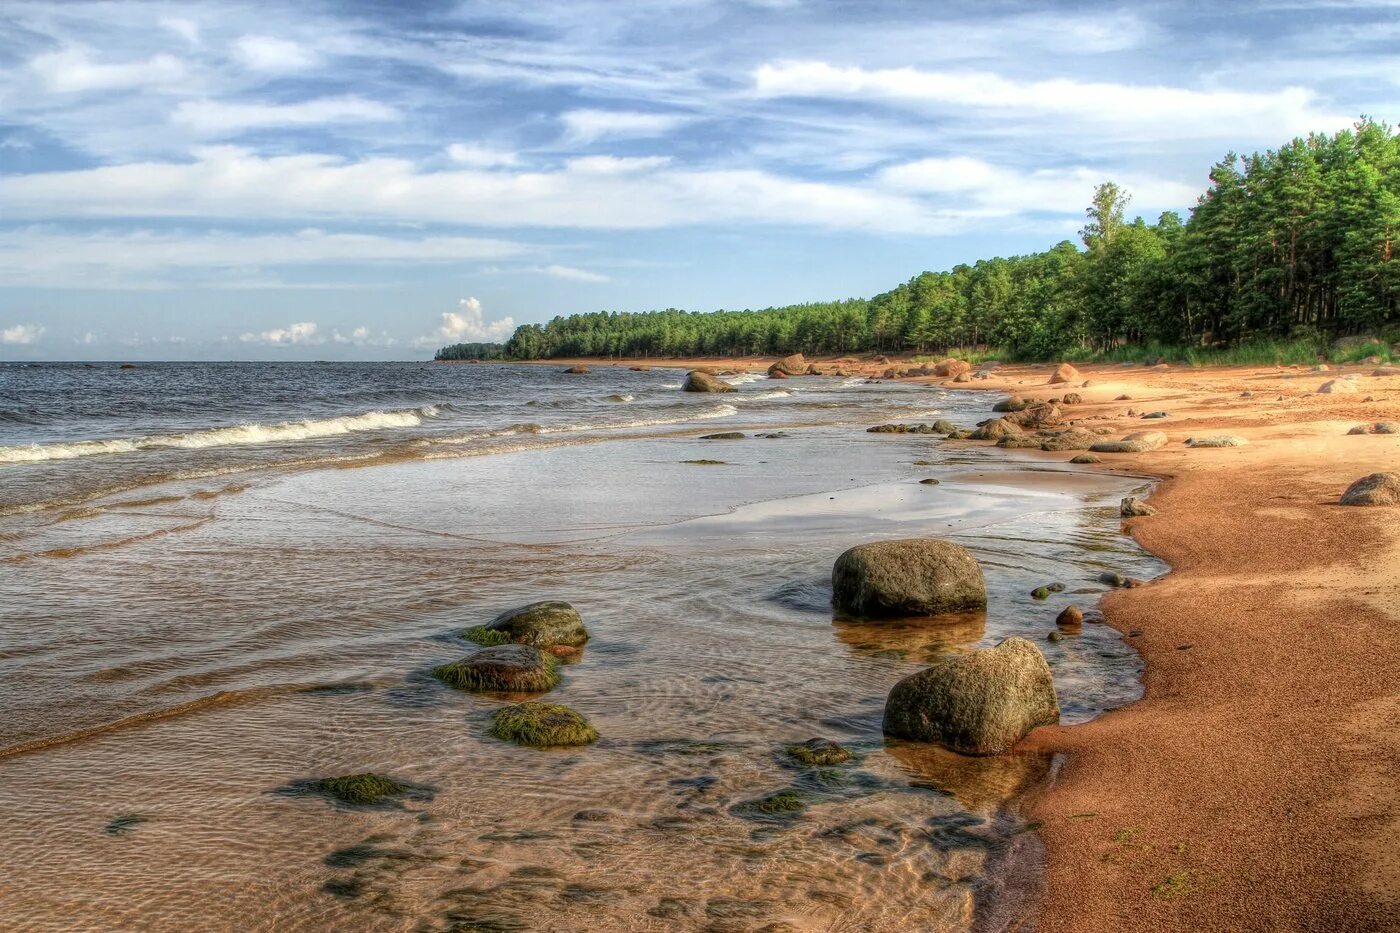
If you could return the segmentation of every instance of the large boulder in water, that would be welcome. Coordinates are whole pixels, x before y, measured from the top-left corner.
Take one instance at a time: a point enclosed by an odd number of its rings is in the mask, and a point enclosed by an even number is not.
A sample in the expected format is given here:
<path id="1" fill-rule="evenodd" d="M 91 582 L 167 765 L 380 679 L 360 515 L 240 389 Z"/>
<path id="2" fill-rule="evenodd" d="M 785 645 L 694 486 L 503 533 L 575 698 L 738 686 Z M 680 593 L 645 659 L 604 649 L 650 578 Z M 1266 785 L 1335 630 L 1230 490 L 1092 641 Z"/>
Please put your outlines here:
<path id="1" fill-rule="evenodd" d="M 1060 713 L 1051 673 L 1042 653 L 1027 639 L 1012 636 L 992 648 L 949 656 L 897 683 L 889 694 L 884 713 L 883 732 L 899 738 L 936 743 L 963 754 L 986 755 L 1007 751 L 1035 727 L 1057 723 Z"/>
<path id="2" fill-rule="evenodd" d="M 1340 504 L 1355 506 L 1389 506 L 1400 505 L 1400 473 L 1390 472 L 1378 472 L 1366 476 L 1352 484 L 1341 497 Z"/>
<path id="3" fill-rule="evenodd" d="M 787 376 L 798 376 L 806 373 L 808 365 L 803 354 L 798 353 L 786 357 L 773 363 L 768 370 L 770 376 L 776 372 L 780 372 Z"/>
<path id="4" fill-rule="evenodd" d="M 986 606 L 986 587 L 982 571 L 977 561 L 965 547 L 948 541 L 927 538 L 882 541 L 859 545 L 846 551 L 835 562 L 832 575 L 834 601 L 839 611 L 858 617 L 926 616 Z"/>
<path id="5" fill-rule="evenodd" d="M 1055 368 L 1049 380 L 1049 384 L 1058 384 L 1063 383 L 1078 382 L 1082 380 L 1081 374 L 1071 365 L 1067 363 L 1063 363 Z"/>
<path id="6" fill-rule="evenodd" d="M 737 391 L 732 385 L 707 372 L 700 370 L 689 371 L 683 387 L 683 391 L 694 392 L 711 392 L 720 393 Z"/>
<path id="7" fill-rule="evenodd" d="M 557 659 L 532 646 L 517 644 L 508 644 L 485 648 L 463 659 L 436 667 L 432 672 L 433 676 L 452 687 L 469 691 L 520 693 L 544 692 L 552 689 L 558 684 Z"/>
<path id="8" fill-rule="evenodd" d="M 544 648 L 559 646 L 576 648 L 585 644 L 589 637 L 579 613 L 571 604 L 561 601 L 540 601 L 502 613 L 489 623 L 469 629 L 465 634 L 468 639 L 486 644 L 510 642 Z"/>

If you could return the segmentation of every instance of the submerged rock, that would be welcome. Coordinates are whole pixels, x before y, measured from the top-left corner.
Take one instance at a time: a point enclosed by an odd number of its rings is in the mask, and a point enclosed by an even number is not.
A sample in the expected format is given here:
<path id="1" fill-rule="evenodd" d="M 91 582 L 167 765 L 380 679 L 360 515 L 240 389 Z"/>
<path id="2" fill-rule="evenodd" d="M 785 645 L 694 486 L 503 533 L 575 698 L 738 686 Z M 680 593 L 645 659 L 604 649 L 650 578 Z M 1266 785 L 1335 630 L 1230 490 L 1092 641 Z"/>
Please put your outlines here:
<path id="1" fill-rule="evenodd" d="M 927 538 L 874 542 L 853 547 L 838 557 L 833 569 L 832 580 L 835 605 L 843 612 L 860 617 L 922 616 L 986 606 L 986 587 L 982 571 L 976 560 L 966 548 L 952 542 Z"/>
<path id="2" fill-rule="evenodd" d="M 683 391 L 694 392 L 706 392 L 723 393 L 736 391 L 735 387 L 711 374 L 700 370 L 690 371 L 683 385 Z"/>
<path id="3" fill-rule="evenodd" d="M 1352 484 L 1341 497 L 1339 504 L 1353 506 L 1387 506 L 1400 505 L 1400 473 L 1390 472 L 1378 472 L 1366 476 Z"/>
<path id="4" fill-rule="evenodd" d="M 827 766 L 846 762 L 852 757 L 850 751 L 835 742 L 822 738 L 812 738 L 803 743 L 786 746 L 785 752 L 791 759 L 805 766 Z"/>
<path id="5" fill-rule="evenodd" d="M 308 789 L 350 805 L 361 806 L 371 805 L 407 794 L 411 790 L 409 786 L 375 773 L 362 773 L 353 775 L 316 780 L 306 783 Z"/>
<path id="6" fill-rule="evenodd" d="M 489 691 L 513 693 L 547 692 L 558 685 L 557 660 L 534 646 L 518 644 L 506 644 L 484 648 L 471 656 L 433 668 L 433 676 L 455 688 L 470 691 Z"/>
<path id="7" fill-rule="evenodd" d="M 1153 451 L 1159 449 L 1167 443 L 1167 437 L 1164 433 L 1155 431 L 1132 432 L 1119 441 L 1099 441 L 1089 449 L 1095 452 L 1135 453 Z"/>
<path id="8" fill-rule="evenodd" d="M 964 754 L 983 755 L 1005 752 L 1035 727 L 1059 722 L 1059 708 L 1049 667 L 1040 651 L 1025 638 L 1011 637 L 991 648 L 943 658 L 930 667 L 897 683 L 888 695 L 882 729 L 889 735 L 917 741 L 933 742 Z"/>
<path id="9" fill-rule="evenodd" d="M 544 648 L 556 646 L 580 647 L 589 637 L 579 613 L 571 604 L 561 601 L 540 601 L 502 613 L 490 622 L 467 630 L 463 636 L 470 640 L 488 645 L 510 642 Z"/>
<path id="10" fill-rule="evenodd" d="M 599 734 L 586 717 L 566 705 L 526 702 L 499 709 L 493 714 L 489 734 L 496 738 L 525 746 L 542 748 L 555 747 L 572 747 L 590 744 L 598 740 Z"/>
<path id="11" fill-rule="evenodd" d="M 746 435 L 741 432 L 722 432 L 705 435 L 699 437 L 700 440 L 733 440 L 744 439 Z"/>
<path id="12" fill-rule="evenodd" d="M 563 372 L 566 374 L 588 374 L 592 371 L 587 366 L 577 365 L 566 368 Z"/>

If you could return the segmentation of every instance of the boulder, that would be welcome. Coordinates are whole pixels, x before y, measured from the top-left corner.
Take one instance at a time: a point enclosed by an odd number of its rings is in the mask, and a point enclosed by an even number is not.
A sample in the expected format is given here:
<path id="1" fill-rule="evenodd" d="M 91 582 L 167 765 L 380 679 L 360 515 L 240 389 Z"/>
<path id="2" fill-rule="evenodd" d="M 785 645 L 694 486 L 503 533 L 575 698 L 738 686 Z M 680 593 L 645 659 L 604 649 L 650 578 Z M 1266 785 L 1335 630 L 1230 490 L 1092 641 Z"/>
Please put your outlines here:
<path id="1" fill-rule="evenodd" d="M 1236 435 L 1215 435 L 1211 436 L 1187 438 L 1186 447 L 1214 448 L 1233 447 L 1245 446 L 1249 443 L 1247 439 Z"/>
<path id="2" fill-rule="evenodd" d="M 1120 503 L 1120 515 L 1124 517 L 1137 517 L 1150 516 L 1156 514 L 1156 510 L 1137 497 L 1131 496 L 1122 499 Z"/>
<path id="3" fill-rule="evenodd" d="M 1340 498 L 1341 505 L 1358 506 L 1387 506 L 1400 505 L 1400 473 L 1390 472 L 1378 472 L 1366 476 L 1352 484 Z"/>
<path id="4" fill-rule="evenodd" d="M 1081 454 L 1071 459 L 1070 463 L 1084 465 L 1101 463 L 1102 459 L 1096 455 L 1090 454 Z"/>
<path id="5" fill-rule="evenodd" d="M 807 375 L 816 376 L 822 376 L 823 372 L 814 362 L 808 365 L 806 372 Z"/>
<path id="6" fill-rule="evenodd" d="M 969 372 L 961 372 L 951 380 L 955 383 L 970 383 L 973 377 Z"/>
<path id="7" fill-rule="evenodd" d="M 1380 422 L 1355 426 L 1348 431 L 1349 435 L 1383 434 L 1387 435 L 1400 434 L 1400 423 L 1392 422 Z"/>
<path id="8" fill-rule="evenodd" d="M 832 580 L 835 605 L 841 612 L 858 617 L 926 616 L 986 606 L 985 581 L 979 563 L 965 547 L 948 541 L 924 538 L 872 542 L 853 547 L 840 556 L 833 567 Z"/>
<path id="9" fill-rule="evenodd" d="M 566 374 L 586 374 L 590 373 L 590 369 L 586 366 L 578 365 L 566 368 L 563 372 Z"/>
<path id="10" fill-rule="evenodd" d="M 970 437 L 976 440 L 997 440 L 1008 435 L 1023 433 L 1020 427 L 1004 418 L 989 421 L 973 431 Z"/>
<path id="11" fill-rule="evenodd" d="M 1071 429 L 1042 437 L 1041 449 L 1047 451 L 1073 451 L 1088 450 L 1099 440 L 1098 436 L 1091 431 L 1081 428 L 1071 428 Z"/>
<path id="12" fill-rule="evenodd" d="M 1022 434 L 1011 434 L 1000 437 L 997 443 L 998 448 L 1011 449 L 1040 449 L 1042 445 L 1042 440 L 1038 435 Z"/>
<path id="13" fill-rule="evenodd" d="M 555 658 L 530 645 L 506 644 L 484 648 L 463 659 L 436 667 L 432 672 L 433 676 L 451 686 L 461 690 L 517 693 L 546 692 L 558 684 L 557 662 Z"/>
<path id="14" fill-rule="evenodd" d="M 934 422 L 932 427 L 935 432 L 942 434 L 950 434 L 955 433 L 958 429 L 956 425 L 946 419 L 941 419 Z"/>
<path id="15" fill-rule="evenodd" d="M 1082 381 L 1083 377 L 1073 366 L 1067 363 L 1062 363 L 1053 371 L 1049 380 L 1049 384 L 1056 384 Z"/>
<path id="16" fill-rule="evenodd" d="M 468 630 L 464 636 L 470 640 L 485 644 L 499 644 L 510 642 L 544 648 L 563 646 L 576 648 L 583 645 L 589 638 L 580 615 L 571 604 L 561 601 L 540 601 L 504 612 L 488 623 Z"/>
<path id="17" fill-rule="evenodd" d="M 1083 399 L 1081 394 L 1073 392 L 1064 394 L 1062 400 L 1062 404 L 1067 405 L 1077 405 L 1083 403 Z"/>
<path id="18" fill-rule="evenodd" d="M 768 371 L 771 376 L 775 372 L 781 372 L 787 376 L 797 376 L 806 373 L 808 364 L 802 353 L 796 353 L 778 360 L 769 367 Z"/>
<path id="19" fill-rule="evenodd" d="M 1164 433 L 1155 431 L 1145 431 L 1128 434 L 1123 439 L 1115 441 L 1099 441 L 1089 448 L 1093 452 L 1125 453 L 1137 453 L 1158 450 L 1166 444 L 1167 438 Z"/>
<path id="20" fill-rule="evenodd" d="M 1061 422 L 1063 413 L 1059 405 L 1053 402 L 1033 404 L 1019 411 L 1009 413 L 1003 416 L 1006 421 L 1022 427 L 1036 429 L 1057 425 Z"/>
<path id="21" fill-rule="evenodd" d="M 948 358 L 937 363 L 932 374 L 939 377 L 955 377 L 962 374 L 971 372 L 973 368 L 970 363 L 956 358 Z"/>
<path id="22" fill-rule="evenodd" d="M 999 401 L 993 405 L 992 411 L 998 413 L 1013 412 L 1017 412 L 1027 407 L 1029 403 L 1018 396 L 1013 396 Z"/>
<path id="23" fill-rule="evenodd" d="M 1400 376 L 1400 367 L 1394 366 L 1383 366 L 1374 370 L 1371 374 L 1374 377 L 1379 377 Z"/>
<path id="24" fill-rule="evenodd" d="M 899 738 L 936 743 L 960 753 L 974 755 L 997 754 L 1006 751 L 1037 726 L 1058 723 L 1060 713 L 1051 673 L 1041 652 L 1028 640 L 1012 636 L 994 647 L 946 657 L 926 669 L 899 681 L 889 693 L 883 719 L 883 732 Z"/>
<path id="25" fill-rule="evenodd" d="M 1357 391 L 1358 387 L 1354 376 L 1346 376 L 1323 383 L 1316 391 L 1320 394 L 1345 394 Z"/>
<path id="26" fill-rule="evenodd" d="M 688 374 L 683 387 L 683 391 L 694 392 L 706 392 L 723 393 L 736 391 L 732 385 L 707 372 L 700 370 L 693 370 Z"/>
<path id="27" fill-rule="evenodd" d="M 786 373 L 780 370 L 773 370 L 768 373 L 768 377 L 771 379 L 786 379 L 790 378 Z"/>

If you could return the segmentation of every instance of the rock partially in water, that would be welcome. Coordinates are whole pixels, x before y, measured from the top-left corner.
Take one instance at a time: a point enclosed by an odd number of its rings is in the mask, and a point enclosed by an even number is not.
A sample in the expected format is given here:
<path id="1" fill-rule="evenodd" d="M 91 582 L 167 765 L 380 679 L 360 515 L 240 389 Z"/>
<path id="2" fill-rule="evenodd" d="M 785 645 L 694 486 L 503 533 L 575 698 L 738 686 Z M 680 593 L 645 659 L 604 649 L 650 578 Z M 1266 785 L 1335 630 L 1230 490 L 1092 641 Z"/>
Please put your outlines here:
<path id="1" fill-rule="evenodd" d="M 1019 411 L 1027 407 L 1029 403 L 1017 395 L 1001 400 L 993 405 L 992 411 L 997 413 L 1014 412 Z"/>
<path id="2" fill-rule="evenodd" d="M 1364 477 L 1352 484 L 1341 497 L 1339 504 L 1353 506 L 1387 506 L 1400 505 L 1400 473 L 1390 472 L 1377 472 Z"/>
<path id="3" fill-rule="evenodd" d="M 768 372 L 771 377 L 776 373 L 781 373 L 786 376 L 799 376 L 807 372 L 808 364 L 803 354 L 797 353 L 778 360 L 769 367 Z"/>
<path id="4" fill-rule="evenodd" d="M 805 766 L 828 766 L 845 762 L 852 757 L 850 751 L 839 744 L 823 738 L 813 738 L 801 743 L 787 746 L 785 752 L 791 759 Z"/>
<path id="5" fill-rule="evenodd" d="M 942 434 L 952 434 L 958 431 L 958 427 L 951 422 L 945 419 L 940 419 L 933 422 L 932 429 L 936 432 Z"/>
<path id="6" fill-rule="evenodd" d="M 1040 651 L 1026 639 L 1012 636 L 992 648 L 947 657 L 896 684 L 889 695 L 882 724 L 886 734 L 917 741 L 932 742 L 963 754 L 982 755 L 1004 753 L 1035 727 L 1059 722 L 1059 708 L 1049 667 Z"/>
<path id="7" fill-rule="evenodd" d="M 563 372 L 566 374 L 588 374 L 592 371 L 587 366 L 579 365 L 566 368 Z"/>
<path id="8" fill-rule="evenodd" d="M 540 601 L 504 612 L 487 624 L 469 629 L 463 634 L 465 638 L 487 646 L 511 642 L 545 648 L 556 646 L 579 647 L 586 643 L 589 637 L 580 615 L 572 605 L 563 601 Z"/>
<path id="9" fill-rule="evenodd" d="M 583 746 L 597 741 L 600 735 L 586 717 L 569 707 L 563 705 L 534 702 L 526 702 L 498 709 L 493 715 L 489 734 L 496 738 L 521 745 L 538 748 Z"/>
<path id="10" fill-rule="evenodd" d="M 888 617 L 931 615 L 986 606 L 986 588 L 982 570 L 968 549 L 952 542 L 935 539 L 904 539 L 861 544 L 848 550 L 835 561 L 832 577 L 834 601 L 840 611 L 859 617 Z"/>
<path id="11" fill-rule="evenodd" d="M 741 432 L 722 432 L 700 436 L 699 440 L 733 440 L 744 439 L 746 435 Z"/>
<path id="12" fill-rule="evenodd" d="M 1073 631 L 1077 630 L 1081 627 L 1084 620 L 1084 614 L 1077 606 L 1071 605 L 1061 611 L 1055 620 L 1057 626 L 1061 629 Z"/>
<path id="13" fill-rule="evenodd" d="M 559 677 L 555 658 L 530 645 L 507 644 L 498 646 L 487 647 L 468 657 L 433 668 L 432 675 L 454 688 L 476 692 L 535 693 L 551 690 L 558 684 Z"/>
<path id="14" fill-rule="evenodd" d="M 1136 453 L 1153 451 L 1162 448 L 1167 442 L 1167 437 L 1164 433 L 1156 431 L 1132 432 L 1119 441 L 1099 441 L 1089 449 L 1095 452 L 1126 453 Z"/>
<path id="15" fill-rule="evenodd" d="M 706 392 L 717 393 L 736 392 L 735 387 L 711 374 L 700 370 L 694 370 L 689 372 L 683 386 L 683 391 L 692 392 Z"/>
<path id="16" fill-rule="evenodd" d="M 1156 509 L 1145 503 L 1139 497 L 1131 496 L 1122 499 L 1120 503 L 1120 515 L 1124 517 L 1144 517 L 1156 514 Z"/>

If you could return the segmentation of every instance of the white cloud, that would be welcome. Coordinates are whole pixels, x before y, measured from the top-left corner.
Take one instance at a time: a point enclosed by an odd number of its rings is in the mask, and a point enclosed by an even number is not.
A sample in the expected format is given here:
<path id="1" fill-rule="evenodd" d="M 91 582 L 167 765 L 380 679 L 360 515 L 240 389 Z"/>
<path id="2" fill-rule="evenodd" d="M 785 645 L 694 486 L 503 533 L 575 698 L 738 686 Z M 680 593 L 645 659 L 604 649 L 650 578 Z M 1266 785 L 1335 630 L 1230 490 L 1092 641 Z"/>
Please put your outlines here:
<path id="1" fill-rule="evenodd" d="M 234 53 L 244 66 L 255 71 L 274 73 L 287 73 L 305 70 L 320 65 L 320 57 L 315 51 L 295 42 L 271 36 L 255 35 L 245 35 L 233 43 Z"/>
<path id="2" fill-rule="evenodd" d="M 839 98 L 886 101 L 956 111 L 993 111 L 1032 118 L 1072 118 L 1083 123 L 1124 131 L 1150 130 L 1157 137 L 1219 138 L 1223 136 L 1282 136 L 1346 124 L 1347 118 L 1325 112 L 1318 104 L 1316 92 L 1296 85 L 1263 92 L 1232 90 L 1201 90 L 1159 85 L 1138 85 L 1059 79 L 1024 81 L 986 72 L 931 71 L 907 67 L 883 69 L 837 66 L 821 61 L 789 61 L 763 65 L 755 71 L 753 92 L 760 97 Z M 1073 130 L 1060 124 L 1060 134 Z"/>
<path id="3" fill-rule="evenodd" d="M 605 175 L 617 175 L 644 172 L 661 168 L 669 164 L 671 160 L 668 156 L 622 157 L 599 155 L 571 159 L 567 163 L 568 171 L 580 174 Z"/>
<path id="4" fill-rule="evenodd" d="M 487 238 L 447 236 L 393 236 L 352 233 L 331 233 L 316 229 L 274 234 L 247 235 L 215 231 L 72 231 L 51 226 L 32 226 L 0 232 L 0 285 L 16 285 L 73 287 L 150 287 L 168 276 L 188 273 L 233 271 L 246 278 L 248 269 L 340 264 L 410 265 L 515 259 L 535 253 L 534 247 L 518 242 Z M 232 285 L 220 275 L 205 276 L 216 288 Z"/>
<path id="5" fill-rule="evenodd" d="M 690 117 L 684 115 L 590 109 L 580 109 L 562 113 L 561 118 L 567 128 L 567 139 L 576 144 L 586 144 L 605 138 L 649 138 L 663 136 L 689 121 Z"/>
<path id="6" fill-rule="evenodd" d="M 342 334 L 340 330 L 333 330 L 331 340 L 337 344 L 350 344 L 361 346 L 370 342 L 370 331 L 368 327 L 360 326 L 353 329 L 349 335 Z"/>
<path id="7" fill-rule="evenodd" d="M 555 264 L 540 267 L 539 271 L 548 276 L 573 281 L 591 283 L 601 283 L 610 281 L 609 276 L 570 266 Z"/>
<path id="8" fill-rule="evenodd" d="M 512 317 L 506 317 L 489 323 L 484 320 L 482 304 L 476 297 L 470 297 L 459 300 L 458 312 L 445 312 L 441 314 L 441 325 L 434 335 L 414 340 L 415 345 L 423 347 L 435 347 L 440 345 L 467 342 L 501 342 L 509 338 L 516 328 Z"/>
<path id="9" fill-rule="evenodd" d="M 189 45 L 198 45 L 200 41 L 200 29 L 197 23 L 189 19 L 181 17 L 163 17 L 158 21 L 160 26 L 168 30 L 186 41 Z"/>
<path id="10" fill-rule="evenodd" d="M 108 64 L 94 61 L 87 49 L 76 46 L 71 46 L 61 50 L 40 55 L 30 60 L 30 67 L 51 91 L 66 93 L 93 91 L 109 91 L 170 86 L 182 80 L 186 74 L 186 68 L 182 60 L 162 52 L 144 60 Z"/>
<path id="11" fill-rule="evenodd" d="M 268 127 L 322 126 L 331 124 L 388 122 L 400 119 L 402 115 L 394 108 L 379 102 L 352 95 L 320 98 L 292 104 L 266 104 L 232 103 L 210 100 L 182 102 L 171 116 L 172 123 L 188 128 L 201 135 L 216 136 L 237 134 L 246 130 Z"/>
<path id="12" fill-rule="evenodd" d="M 15 345 L 28 345 L 37 342 L 45 332 L 46 327 L 30 324 L 18 324 L 7 328 L 0 329 L 0 344 Z"/>
<path id="13" fill-rule="evenodd" d="M 1027 170 L 1023 171 L 995 165 L 973 157 L 958 157 L 929 158 L 889 167 L 879 173 L 878 180 L 892 189 L 942 197 L 948 203 L 962 203 L 970 213 L 986 217 L 1011 216 L 1032 212 L 1079 214 L 1089 202 L 1095 185 L 1111 179 L 1129 190 L 1137 206 L 1167 208 L 1191 205 L 1198 193 L 1191 185 L 1130 173 L 1112 172 L 1084 167 Z"/>
<path id="14" fill-rule="evenodd" d="M 239 339 L 246 343 L 261 343 L 271 345 L 296 345 L 320 342 L 316 338 L 318 327 L 315 322 L 298 322 L 283 328 L 277 328 L 257 333 L 243 333 Z"/>
<path id="15" fill-rule="evenodd" d="M 475 144 L 456 143 L 447 147 L 448 157 L 457 163 L 473 168 L 490 168 L 515 166 L 519 160 L 518 155 L 513 152 L 491 148 Z"/>

